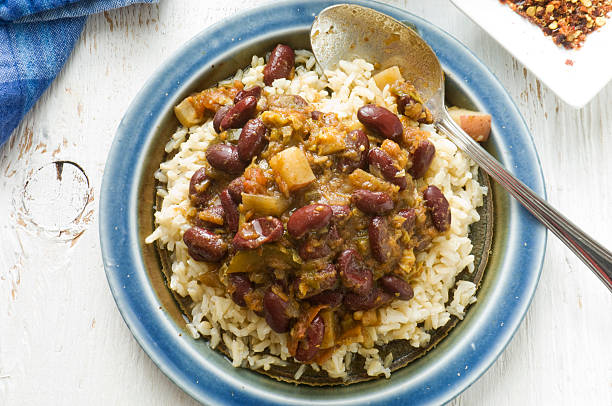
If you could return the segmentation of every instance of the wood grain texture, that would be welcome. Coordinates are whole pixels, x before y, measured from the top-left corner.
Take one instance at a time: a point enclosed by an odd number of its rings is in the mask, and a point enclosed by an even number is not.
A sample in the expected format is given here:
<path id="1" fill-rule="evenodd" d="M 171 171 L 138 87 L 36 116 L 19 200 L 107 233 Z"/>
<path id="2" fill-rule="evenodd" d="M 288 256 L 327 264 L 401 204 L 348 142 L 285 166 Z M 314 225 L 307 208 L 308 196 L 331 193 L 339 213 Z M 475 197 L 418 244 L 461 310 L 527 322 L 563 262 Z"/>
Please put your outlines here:
<path id="1" fill-rule="evenodd" d="M 133 405 L 196 404 L 193 400 L 168 380 L 139 347 L 121 318 L 110 293 L 103 271 L 97 229 L 97 202 L 106 157 L 116 129 L 132 98 L 162 61 L 200 30 L 245 8 L 260 5 L 267 1 L 162 1 L 159 5 L 130 7 L 90 17 L 73 54 L 58 77 L 0 151 L 0 208 L 5 214 L 0 220 L 0 405 L 112 404 Z M 550 237 L 541 281 L 529 312 L 510 345 L 486 374 L 450 404 L 455 405 L 528 405 L 557 404 L 612 405 L 612 354 L 609 344 L 612 333 L 612 295 L 557 239 Z M 388 3 L 400 6 L 437 24 L 467 45 L 495 74 L 513 97 L 533 134 L 547 183 L 548 200 L 607 247 L 612 247 L 611 215 L 612 201 L 612 85 L 608 85 L 587 107 L 576 111 L 560 101 L 509 54 L 445 0 L 395 0 Z M 89 201 L 75 233 L 44 233 L 32 225 L 20 202 L 25 182 L 40 167 L 57 159 L 77 162 L 87 174 L 91 188 Z"/>

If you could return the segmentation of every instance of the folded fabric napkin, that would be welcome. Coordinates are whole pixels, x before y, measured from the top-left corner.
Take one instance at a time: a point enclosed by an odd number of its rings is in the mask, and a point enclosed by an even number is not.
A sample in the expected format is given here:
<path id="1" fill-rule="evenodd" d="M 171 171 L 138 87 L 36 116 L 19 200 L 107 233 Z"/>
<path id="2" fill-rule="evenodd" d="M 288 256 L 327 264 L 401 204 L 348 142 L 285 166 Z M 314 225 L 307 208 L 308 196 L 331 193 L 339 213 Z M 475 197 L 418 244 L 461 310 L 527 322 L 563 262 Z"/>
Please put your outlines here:
<path id="1" fill-rule="evenodd" d="M 71 52 L 82 30 L 88 15 L 136 3 L 155 3 L 159 0 L 0 0 L 0 146 L 8 139 L 14 129 L 60 71 Z"/>

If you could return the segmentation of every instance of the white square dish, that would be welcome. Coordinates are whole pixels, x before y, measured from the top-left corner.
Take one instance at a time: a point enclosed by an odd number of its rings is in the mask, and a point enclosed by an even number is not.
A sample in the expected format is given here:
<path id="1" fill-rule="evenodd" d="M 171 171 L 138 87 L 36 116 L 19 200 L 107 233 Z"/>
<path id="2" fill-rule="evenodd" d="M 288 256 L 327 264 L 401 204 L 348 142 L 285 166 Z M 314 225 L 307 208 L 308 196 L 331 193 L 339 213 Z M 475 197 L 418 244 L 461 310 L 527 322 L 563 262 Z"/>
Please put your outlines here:
<path id="1" fill-rule="evenodd" d="M 545 36 L 540 28 L 512 10 L 509 6 L 497 0 L 450 0 L 453 4 L 489 34 L 564 101 L 575 108 L 580 108 L 587 104 L 612 78 L 612 19 L 607 19 L 606 25 L 589 35 L 581 49 L 568 50 L 555 44 L 550 37 Z"/>

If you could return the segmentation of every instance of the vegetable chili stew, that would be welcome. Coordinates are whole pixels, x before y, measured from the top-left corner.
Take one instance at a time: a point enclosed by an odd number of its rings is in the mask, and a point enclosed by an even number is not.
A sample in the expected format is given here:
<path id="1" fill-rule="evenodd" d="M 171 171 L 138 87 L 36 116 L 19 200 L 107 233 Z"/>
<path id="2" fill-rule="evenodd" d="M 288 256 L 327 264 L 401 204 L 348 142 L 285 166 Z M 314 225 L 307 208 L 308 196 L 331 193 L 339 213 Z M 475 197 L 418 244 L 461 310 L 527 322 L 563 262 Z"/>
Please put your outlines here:
<path id="1" fill-rule="evenodd" d="M 422 129 L 433 120 L 413 86 L 404 80 L 396 67 L 388 68 L 371 78 L 373 84 L 387 95 L 387 101 L 362 103 L 351 119 L 303 96 L 287 91 L 270 91 L 296 80 L 296 52 L 281 43 L 273 49 L 265 66 L 255 57 L 252 65 L 257 65 L 258 84 L 245 86 L 246 78 L 230 80 L 188 97 L 175 107 L 175 113 L 184 128 L 207 128 L 212 137 L 199 157 L 185 187 L 180 216 L 185 220 L 169 249 L 186 249 L 188 257 L 173 264 L 173 273 L 186 263 L 200 273 L 193 285 L 171 286 L 183 296 L 208 286 L 233 302 L 232 309 L 264 324 L 281 338 L 281 350 L 274 351 L 282 360 L 291 357 L 297 362 L 325 367 L 339 351 L 364 342 L 370 328 L 384 324 L 378 311 L 398 302 L 410 302 L 415 295 L 414 280 L 424 272 L 426 265 L 416 259 L 425 256 L 436 240 L 451 238 L 451 205 L 442 190 L 424 179 L 437 153 L 432 132 Z M 473 300 L 473 286 L 463 285 L 463 308 Z M 229 330 L 209 319 L 204 328 L 194 328 L 194 336 L 208 333 L 207 326 Z M 155 214 L 159 227 L 147 242 L 160 238 L 163 220 Z M 232 352 L 233 342 L 223 333 L 224 344 Z M 178 141 L 184 143 L 193 135 L 183 132 Z"/>

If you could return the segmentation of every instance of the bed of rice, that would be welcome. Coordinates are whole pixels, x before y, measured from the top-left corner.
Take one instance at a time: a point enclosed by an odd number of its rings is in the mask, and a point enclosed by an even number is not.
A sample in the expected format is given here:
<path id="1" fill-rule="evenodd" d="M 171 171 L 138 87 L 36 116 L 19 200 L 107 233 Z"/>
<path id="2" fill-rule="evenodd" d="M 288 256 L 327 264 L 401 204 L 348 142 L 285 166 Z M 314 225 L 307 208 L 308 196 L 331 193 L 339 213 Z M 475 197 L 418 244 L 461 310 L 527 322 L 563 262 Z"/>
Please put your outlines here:
<path id="1" fill-rule="evenodd" d="M 355 353 L 365 357 L 365 367 L 369 376 L 390 375 L 391 353 L 382 359 L 376 346 L 397 339 L 406 339 L 415 347 L 427 345 L 431 331 L 447 324 L 452 314 L 462 319 L 467 306 L 475 301 L 476 286 L 472 282 L 456 280 L 456 276 L 466 267 L 471 273 L 474 268 L 471 242 L 468 236 L 470 224 L 479 220 L 476 208 L 482 204 L 486 189 L 477 183 L 477 166 L 431 126 L 421 126 L 431 132 L 431 140 L 436 148 L 436 155 L 424 181 L 440 188 L 450 203 L 452 220 L 449 232 L 434 239 L 431 249 L 417 255 L 416 262 L 422 271 L 412 282 L 415 297 L 409 301 L 397 300 L 378 310 L 380 325 L 365 328 L 364 342 L 342 346 L 323 365 L 309 364 L 314 370 L 324 369 L 332 378 L 343 378 Z M 164 202 L 155 213 L 156 229 L 146 240 L 147 244 L 157 241 L 171 252 L 172 264 L 171 288 L 182 296 L 188 296 L 193 300 L 192 321 L 187 327 L 194 338 L 207 337 L 213 349 L 223 342 L 235 367 L 262 368 L 267 371 L 272 364 L 283 365 L 290 356 L 287 347 L 288 334 L 279 334 L 272 331 L 263 318 L 236 305 L 224 290 L 204 285 L 198 278 L 209 269 L 205 263 L 194 261 L 188 254 L 181 235 L 190 227 L 186 214 L 190 207 L 188 191 L 191 176 L 205 161 L 205 151 L 209 142 L 216 136 L 211 120 L 201 125 L 190 128 L 179 128 L 166 145 L 167 153 L 177 152 L 173 158 L 161 164 L 155 178 L 168 186 L 158 191 Z M 357 108 L 368 103 L 375 103 L 397 113 L 394 98 L 386 88 L 380 91 L 372 78 L 373 65 L 363 60 L 341 62 L 337 70 L 325 72 L 325 76 L 316 70 L 314 59 L 309 51 L 296 51 L 297 68 L 293 80 L 280 79 L 264 89 L 263 94 L 297 94 L 316 106 L 316 110 L 335 113 L 343 120 L 356 120 Z M 251 66 L 237 72 L 233 80 L 241 80 L 246 88 L 255 85 L 263 86 L 264 58 L 253 56 Z M 411 267 L 415 260 L 414 256 L 405 255 L 399 266 Z M 302 364 L 295 376 L 298 380 L 307 366 Z M 454 288 L 453 298 L 449 298 L 449 293 Z M 326 88 L 333 90 L 331 97 Z"/>

